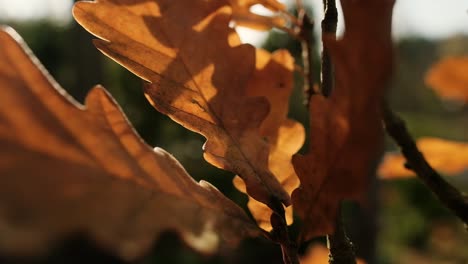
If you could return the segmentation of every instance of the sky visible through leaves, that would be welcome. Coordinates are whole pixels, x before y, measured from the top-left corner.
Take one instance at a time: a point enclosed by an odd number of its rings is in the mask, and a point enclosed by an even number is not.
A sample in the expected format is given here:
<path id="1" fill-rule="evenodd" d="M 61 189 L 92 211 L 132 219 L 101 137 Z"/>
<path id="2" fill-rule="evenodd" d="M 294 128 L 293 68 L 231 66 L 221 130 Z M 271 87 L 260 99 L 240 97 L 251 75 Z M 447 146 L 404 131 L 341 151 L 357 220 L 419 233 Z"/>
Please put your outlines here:
<path id="1" fill-rule="evenodd" d="M 451 0 L 449 5 L 446 0 L 413 0 L 409 1 L 401 0 L 396 2 L 394 9 L 394 15 L 393 24 L 395 36 L 399 37 L 414 34 L 432 38 L 440 38 L 459 33 L 468 33 L 468 28 L 464 25 L 468 25 L 468 2 L 465 0 Z M 27 19 L 47 18 L 61 23 L 72 21 L 71 13 L 72 1 L 60 0 L 17 0 L 13 1 L 5 0 L 0 0 L 0 17 L 10 19 L 18 19 L 22 20 Z M 257 32 L 243 28 L 240 32 L 242 38 L 249 42 L 259 43 L 259 38 L 267 36 L 265 32 Z M 318 23 L 323 14 L 320 12 L 322 9 L 322 0 L 307 0 L 303 2 L 313 5 L 315 11 L 316 23 Z M 341 23 L 339 21 L 339 32 Z M 260 8 L 255 9 L 261 12 Z M 282 0 L 281 2 L 291 2 Z M 413 10 L 418 10 L 418 12 L 413 12 Z"/>
<path id="2" fill-rule="evenodd" d="M 242 43 L 233 26 L 242 24 L 265 31 L 274 27 L 293 33 L 302 24 L 275 0 L 186 0 L 98 0 L 77 3 L 72 11 L 76 21 L 97 38 L 93 43 L 102 52 L 145 81 L 143 92 L 154 108 L 189 130 L 204 135 L 203 157 L 210 164 L 238 175 L 245 184 L 235 183 L 236 187 L 250 196 L 249 206 L 253 219 L 215 188 L 205 182 L 196 183 L 171 155 L 159 148 L 153 149 L 142 141 L 115 102 L 101 87 L 93 88 L 82 105 L 74 103 L 51 78 L 13 30 L 5 27 L 0 30 L 0 86 L 6 87 L 6 97 L 0 100 L 8 111 L 0 128 L 0 140 L 6 147 L 0 153 L 0 175 L 5 184 L 0 184 L 0 211 L 8 212 L 0 217 L 0 228 L 6 228 L 12 238 L 0 235 L 0 250 L 11 252 L 26 250 L 41 252 L 50 242 L 76 230 L 85 230 L 97 244 L 110 249 L 122 258 L 129 259 L 142 255 L 162 231 L 172 229 L 177 231 L 189 246 L 203 253 L 221 251 L 221 245 L 235 245 L 241 238 L 262 235 L 280 245 L 285 263 L 299 263 L 298 250 L 288 233 L 289 220 L 283 209 L 292 204 L 302 224 L 297 240 L 300 245 L 318 236 L 338 232 L 335 221 L 343 200 L 353 200 L 365 204 L 370 184 L 369 178 L 384 147 L 380 105 L 392 76 L 396 56 L 391 31 L 391 23 L 406 25 L 397 29 L 396 41 L 402 32 L 415 33 L 412 22 L 398 17 L 392 20 L 393 0 L 367 0 L 363 7 L 359 1 L 342 1 L 346 32 L 339 28 L 337 40 L 334 30 L 323 35 L 324 53 L 329 55 L 334 69 L 334 88 L 329 95 L 325 88 L 310 97 L 308 150 L 301 155 L 294 155 L 304 142 L 304 129 L 301 123 L 288 119 L 288 98 L 293 86 L 294 59 L 287 50 L 266 51 Z M 464 68 L 467 61 L 459 56 L 440 59 L 422 79 L 444 100 L 466 101 Z M 418 139 L 418 146 L 436 170 L 450 174 L 466 170 L 466 143 L 444 141 L 430 137 Z M 384 164 L 401 169 L 406 174 L 403 165 L 406 159 L 419 177 L 424 178 L 401 143 L 404 155 L 386 154 Z M 259 2 L 292 23 L 251 13 L 250 5 Z M 66 13 L 70 11 L 65 1 L 57 5 L 51 0 L 42 2 L 43 7 L 54 6 L 51 19 L 67 23 L 67 16 L 60 17 L 60 5 Z M 442 7 L 439 12 L 430 9 L 433 16 L 451 17 Z M 123 223 L 103 225 L 102 221 L 111 218 L 120 219 Z M 434 35 L 440 34 L 435 18 L 425 26 L 433 26 Z M 168 212 L 168 217 L 159 219 L 155 214 L 158 210 Z M 62 167 L 69 163 L 77 168 L 66 172 Z M 443 160 L 431 155 L 432 150 L 448 158 Z M 43 168 L 53 164 L 58 164 L 51 173 Z M 380 173 L 381 178 L 392 179 L 398 176 Z M 467 14 L 463 4 L 455 13 Z M 0 16 L 7 4 L 0 1 Z M 105 192 L 97 192 L 103 185 L 110 186 Z M 24 210 L 23 221 L 16 214 Z M 213 49 L 203 49 L 208 41 Z M 101 197 L 89 196 L 95 193 L 103 193 Z M 308 67 L 303 66 L 305 75 L 309 74 Z M 252 199 L 260 203 L 264 208 L 256 206 Z M 420 16 L 409 13 L 412 20 Z M 37 13 L 47 14 L 47 8 Z M 303 44 L 310 45 L 306 36 Z M 76 204 L 83 211 L 73 209 Z M 462 18 L 458 23 L 466 26 Z"/>

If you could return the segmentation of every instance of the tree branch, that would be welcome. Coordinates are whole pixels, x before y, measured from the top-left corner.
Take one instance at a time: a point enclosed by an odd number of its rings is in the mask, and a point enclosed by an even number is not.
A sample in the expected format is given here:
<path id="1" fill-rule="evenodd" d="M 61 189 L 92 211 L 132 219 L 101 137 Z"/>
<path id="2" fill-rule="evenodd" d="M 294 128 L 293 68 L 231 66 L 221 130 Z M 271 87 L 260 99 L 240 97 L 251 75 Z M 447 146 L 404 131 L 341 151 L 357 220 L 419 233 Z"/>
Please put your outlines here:
<path id="1" fill-rule="evenodd" d="M 321 92 L 324 96 L 328 96 L 332 90 L 334 85 L 334 74 L 333 65 L 331 61 L 328 51 L 324 45 L 322 53 L 321 70 Z M 329 34 L 333 34 L 336 35 L 338 16 L 335 0 L 323 0 L 324 12 L 324 18 L 321 23 L 322 31 L 322 37 Z"/>
<path id="2" fill-rule="evenodd" d="M 419 151 L 415 142 L 409 133 L 403 120 L 394 113 L 392 111 L 385 103 L 383 106 L 383 120 L 387 132 L 400 147 L 403 155 L 407 161 L 407 168 L 415 172 L 416 174 L 435 195 L 439 200 L 443 204 L 462 220 L 468 226 L 468 196 L 462 193 L 442 178 L 428 163 L 421 152 Z"/>
<path id="3" fill-rule="evenodd" d="M 349 238 L 347 237 L 343 221 L 341 215 L 341 209 L 340 209 L 337 216 L 336 221 L 335 231 L 333 235 L 327 235 L 327 245 L 330 251 L 329 258 L 329 264 L 356 264 L 356 259 L 353 245 Z"/>

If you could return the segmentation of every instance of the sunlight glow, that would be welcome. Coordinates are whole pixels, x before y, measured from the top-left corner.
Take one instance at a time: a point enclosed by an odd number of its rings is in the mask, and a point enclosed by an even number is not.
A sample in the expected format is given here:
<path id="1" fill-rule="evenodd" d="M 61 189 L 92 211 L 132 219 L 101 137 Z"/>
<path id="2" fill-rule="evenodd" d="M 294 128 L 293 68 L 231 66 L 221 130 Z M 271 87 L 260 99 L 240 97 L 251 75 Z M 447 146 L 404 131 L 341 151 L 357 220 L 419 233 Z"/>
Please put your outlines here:
<path id="1" fill-rule="evenodd" d="M 415 35 L 430 38 L 442 38 L 457 34 L 468 34 L 468 1 L 466 0 L 405 0 L 397 0 L 394 9 L 393 23 L 394 35 L 396 39 L 411 35 Z M 323 16 L 323 0 L 303 0 L 304 4 L 312 6 L 315 25 L 319 25 Z M 247 30 L 238 31 L 244 41 L 255 44 L 261 43 L 263 34 Z M 339 10 L 338 36 L 342 34 L 344 30 L 341 8 Z M 290 0 L 285 2 L 292 5 L 295 0 Z M 319 27 L 317 26 L 315 31 L 319 34 Z M 254 9 L 255 13 L 258 10 Z"/>
<path id="2" fill-rule="evenodd" d="M 410 35 L 417 35 L 430 38 L 442 38 L 450 35 L 463 33 L 468 35 L 468 0 L 397 0 L 394 11 L 394 37 L 399 38 Z M 0 0 L 0 19 L 5 20 L 31 20 L 45 18 L 63 24 L 70 22 L 72 20 L 71 11 L 73 0 Z M 259 45 L 266 36 L 266 32 L 259 32 L 243 28 L 240 28 L 238 31 L 244 41 Z M 316 25 L 320 25 L 320 21 L 323 14 L 322 0 L 303 0 L 305 4 L 312 6 Z M 256 12 L 264 14 L 267 13 L 263 8 L 256 5 L 252 9 Z M 343 20 L 340 19 L 338 29 L 339 33 L 343 31 Z M 296 1 L 291 0 L 287 1 L 280 1 L 290 4 Z"/>
<path id="3" fill-rule="evenodd" d="M 4 0 L 0 0 L 0 20 L 36 20 L 45 18 L 54 22 L 62 24 L 66 24 L 72 20 L 71 13 L 71 9 L 73 4 L 73 0 Z"/>

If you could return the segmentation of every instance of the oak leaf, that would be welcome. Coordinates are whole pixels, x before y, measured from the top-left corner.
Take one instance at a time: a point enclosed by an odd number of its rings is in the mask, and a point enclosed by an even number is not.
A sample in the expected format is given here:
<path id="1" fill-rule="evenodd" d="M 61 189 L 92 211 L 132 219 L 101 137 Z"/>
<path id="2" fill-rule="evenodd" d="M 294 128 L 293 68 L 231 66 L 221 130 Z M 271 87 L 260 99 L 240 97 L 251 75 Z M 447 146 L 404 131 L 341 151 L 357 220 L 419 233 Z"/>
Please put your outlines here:
<path id="1" fill-rule="evenodd" d="M 319 244 L 310 245 L 305 254 L 300 260 L 300 264 L 328 264 L 330 259 L 329 254 L 329 249 L 328 249 L 324 246 Z M 359 258 L 356 258 L 356 264 L 365 264 L 366 262 Z"/>
<path id="2" fill-rule="evenodd" d="M 270 143 L 269 166 L 271 171 L 289 194 L 299 185 L 299 180 L 292 165 L 291 158 L 303 145 L 305 138 L 305 134 L 304 127 L 299 123 L 288 118 L 288 104 L 290 95 L 293 89 L 293 81 L 294 58 L 285 50 L 277 50 L 273 54 L 261 49 L 257 49 L 256 56 L 256 69 L 248 83 L 247 90 L 249 96 L 264 96 L 274 108 L 271 109 L 267 117 L 263 122 L 260 128 L 260 134 Z M 248 206 L 254 217 L 261 228 L 271 230 L 270 218 L 272 211 L 265 205 L 249 198 Z M 293 222 L 292 207 L 286 208 L 286 218 L 288 225 Z M 237 188 L 245 192 L 245 186 L 240 178 L 236 177 L 234 181 Z"/>
<path id="3" fill-rule="evenodd" d="M 188 244 L 202 252 L 211 252 L 222 245 L 236 243 L 241 237 L 258 235 L 260 231 L 239 207 L 225 197 L 215 188 L 207 182 L 196 183 L 172 156 L 160 148 L 151 149 L 136 133 L 114 100 L 100 87 L 94 88 L 88 95 L 84 106 L 77 103 L 50 77 L 15 32 L 7 28 L 0 30 L 0 85 L 2 89 L 0 123 L 0 252 L 7 255 L 14 254 L 36 253 L 45 250 L 54 241 L 72 233 L 82 232 L 94 239 L 100 244 L 124 258 L 133 258 L 145 252 L 163 230 L 176 230 Z"/>
<path id="4" fill-rule="evenodd" d="M 232 8 L 233 15 L 233 19 L 237 26 L 241 26 L 246 27 L 257 30 L 269 30 L 274 27 L 281 28 L 285 27 L 287 23 L 286 15 L 285 17 L 284 13 L 286 12 L 286 6 L 282 3 L 275 0 L 229 0 L 230 4 Z M 251 9 L 255 5 L 261 5 L 273 13 L 271 16 L 260 15 L 252 12 Z"/>
<path id="5" fill-rule="evenodd" d="M 418 148 L 422 153 L 428 162 L 434 169 L 448 175 L 458 174 L 468 169 L 468 143 L 452 141 L 439 138 L 427 137 L 417 139 L 417 144 Z M 414 173 L 404 167 L 406 160 L 400 153 L 387 153 L 379 167 L 378 174 L 381 178 L 388 179 L 413 177 Z"/>
<path id="6" fill-rule="evenodd" d="M 468 56 L 463 57 L 452 57 L 443 59 L 434 65 L 432 67 L 428 72 L 425 79 L 427 85 L 431 87 L 440 97 L 451 100 L 460 101 L 464 103 L 468 103 Z"/>
<path id="7" fill-rule="evenodd" d="M 97 48 L 137 75 L 152 83 L 145 86 L 145 95 L 155 108 L 187 128 L 203 135 L 207 138 L 204 148 L 204 158 L 210 163 L 220 168 L 229 170 L 241 176 L 246 183 L 248 193 L 255 199 L 275 208 L 279 202 L 289 205 L 290 197 L 268 168 L 269 145 L 259 134 L 259 127 L 269 112 L 269 104 L 265 98 L 248 96 L 246 89 L 247 83 L 255 67 L 255 50 L 251 45 L 242 44 L 237 34 L 228 25 L 231 19 L 231 9 L 225 1 L 213 0 L 188 0 L 184 1 L 162 0 L 153 1 L 141 0 L 102 0 L 93 2 L 78 2 L 73 9 L 75 18 L 87 30 L 102 39 L 94 41 Z"/>
<path id="8" fill-rule="evenodd" d="M 305 224 L 301 236 L 302 241 L 308 240 L 318 235 L 331 234 L 334 229 L 335 220 L 340 201 L 346 199 L 364 202 L 370 178 L 382 147 L 382 129 L 380 113 L 380 104 L 392 70 L 393 56 L 391 33 L 392 0 L 364 0 L 360 1 L 342 1 L 346 32 L 341 40 L 335 40 L 335 35 L 324 35 L 324 46 L 328 49 L 334 66 L 335 76 L 335 87 L 328 99 L 319 94 L 310 98 L 310 144 L 307 156 L 293 156 L 293 164 L 301 183 L 300 187 L 292 193 L 293 207 Z"/>

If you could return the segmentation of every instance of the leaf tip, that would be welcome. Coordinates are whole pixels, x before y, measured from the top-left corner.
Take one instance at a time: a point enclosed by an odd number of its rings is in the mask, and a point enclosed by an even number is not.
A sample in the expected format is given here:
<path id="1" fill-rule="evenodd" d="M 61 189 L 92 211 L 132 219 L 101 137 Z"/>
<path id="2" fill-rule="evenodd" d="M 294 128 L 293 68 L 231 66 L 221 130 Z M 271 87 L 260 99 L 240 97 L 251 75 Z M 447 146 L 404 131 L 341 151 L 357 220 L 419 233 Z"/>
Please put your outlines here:
<path id="1" fill-rule="evenodd" d="M 95 85 L 88 93 L 85 100 L 85 105 L 93 104 L 91 103 L 99 100 L 106 99 L 107 99 L 114 102 L 114 101 L 115 100 L 111 99 L 110 94 L 106 91 L 104 87 L 100 85 Z"/>
<path id="2" fill-rule="evenodd" d="M 4 25 L 0 24 L 0 38 L 2 38 L 2 42 L 8 39 L 17 43 L 20 43 L 22 47 L 23 46 L 25 45 L 22 37 L 11 27 L 7 25 Z"/>
<path id="3" fill-rule="evenodd" d="M 75 2 L 72 8 L 72 14 L 75 19 L 79 22 L 79 17 L 85 14 L 82 12 L 86 10 L 83 9 L 86 9 L 86 6 L 96 4 L 97 1 L 79 1 Z"/>

